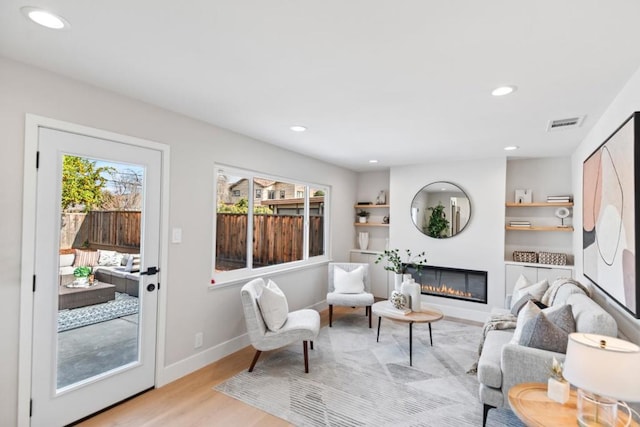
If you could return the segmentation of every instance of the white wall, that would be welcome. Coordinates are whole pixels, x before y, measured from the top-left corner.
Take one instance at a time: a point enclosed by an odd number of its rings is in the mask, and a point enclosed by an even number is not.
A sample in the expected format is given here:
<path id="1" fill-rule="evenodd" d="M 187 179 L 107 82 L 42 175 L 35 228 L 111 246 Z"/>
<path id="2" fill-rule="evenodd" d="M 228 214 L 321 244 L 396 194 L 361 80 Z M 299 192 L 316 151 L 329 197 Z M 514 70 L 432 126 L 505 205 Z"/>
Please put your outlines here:
<path id="1" fill-rule="evenodd" d="M 411 249 L 414 253 L 426 251 L 428 264 L 432 265 L 488 271 L 488 304 L 480 304 L 432 296 L 423 296 L 423 301 L 440 306 L 447 315 L 481 321 L 485 320 L 487 311 L 494 306 L 502 306 L 504 299 L 504 261 L 503 254 L 504 232 L 504 194 L 506 171 L 506 160 L 502 158 L 487 159 L 446 163 L 447 162 L 392 168 L 390 172 L 391 213 L 390 248 Z M 411 222 L 410 207 L 415 195 L 423 186 L 436 181 L 449 181 L 461 187 L 469 197 L 471 205 L 471 218 L 469 223 L 461 233 L 449 239 L 434 239 L 424 235 Z"/>
<path id="2" fill-rule="evenodd" d="M 635 111 L 640 111 L 640 68 L 624 87 L 576 150 L 572 157 L 572 176 L 574 199 L 574 222 L 582 225 L 582 169 L 583 161 L 601 144 Z M 616 318 L 620 331 L 629 339 L 640 344 L 640 322 L 622 310 L 617 303 L 611 300 L 596 288 L 596 300 Z M 577 227 L 573 237 L 573 243 L 575 250 L 576 277 L 586 283 L 591 283 L 583 274 L 582 255 L 582 238 L 581 227 Z M 636 271 L 636 282 L 640 273 Z M 636 197 L 638 197 L 638 192 L 636 188 Z M 636 212 L 636 216 L 640 214 L 640 212 Z M 636 253 L 636 258 L 640 255 Z"/>
<path id="3" fill-rule="evenodd" d="M 0 417 L 3 425 L 15 425 L 17 405 L 21 220 L 25 114 L 30 113 L 168 144 L 171 148 L 170 227 L 182 227 L 183 243 L 169 247 L 169 274 L 162 277 L 163 288 L 167 294 L 166 369 L 162 377 L 169 379 L 199 367 L 243 344 L 245 329 L 239 295 L 240 284 L 209 291 L 211 272 L 213 204 L 213 163 L 218 162 L 332 186 L 330 218 L 332 230 L 329 244 L 335 259 L 347 261 L 354 237 L 353 206 L 356 190 L 356 173 L 283 150 L 238 134 L 29 66 L 0 58 L 0 142 L 3 164 L 0 174 L 2 184 L 0 233 L 3 243 L 0 249 L 0 310 L 3 314 L 0 324 L 0 397 Z M 298 271 L 279 274 L 275 278 L 288 297 L 291 309 L 313 306 L 326 298 L 326 266 L 320 265 Z M 204 331 L 204 347 L 193 350 L 194 333 Z"/>

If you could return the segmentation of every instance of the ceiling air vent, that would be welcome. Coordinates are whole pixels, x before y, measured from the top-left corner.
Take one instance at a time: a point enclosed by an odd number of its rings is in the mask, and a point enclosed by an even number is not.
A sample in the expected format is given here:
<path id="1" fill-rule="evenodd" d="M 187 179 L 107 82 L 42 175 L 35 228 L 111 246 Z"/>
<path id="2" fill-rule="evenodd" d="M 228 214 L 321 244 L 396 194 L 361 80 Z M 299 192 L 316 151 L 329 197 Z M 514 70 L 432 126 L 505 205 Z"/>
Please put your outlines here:
<path id="1" fill-rule="evenodd" d="M 547 131 L 552 131 L 566 129 L 570 129 L 575 128 L 581 126 L 585 116 L 580 116 L 576 117 L 564 119 L 551 120 L 548 124 Z"/>

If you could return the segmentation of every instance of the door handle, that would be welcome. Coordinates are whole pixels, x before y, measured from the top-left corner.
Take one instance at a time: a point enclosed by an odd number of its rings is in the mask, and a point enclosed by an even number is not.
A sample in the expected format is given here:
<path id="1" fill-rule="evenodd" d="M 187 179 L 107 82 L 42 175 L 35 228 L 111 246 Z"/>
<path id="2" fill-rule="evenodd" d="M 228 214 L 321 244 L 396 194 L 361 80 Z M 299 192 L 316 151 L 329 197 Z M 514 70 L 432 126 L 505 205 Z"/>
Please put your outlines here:
<path id="1" fill-rule="evenodd" d="M 153 275 L 157 274 L 160 270 L 155 266 L 151 266 L 153 267 L 147 267 L 149 268 L 145 271 L 140 272 L 140 275 Z"/>
<path id="2" fill-rule="evenodd" d="M 154 283 L 153 285 L 152 283 L 147 285 L 147 291 L 152 292 L 154 291 L 156 287 Z"/>

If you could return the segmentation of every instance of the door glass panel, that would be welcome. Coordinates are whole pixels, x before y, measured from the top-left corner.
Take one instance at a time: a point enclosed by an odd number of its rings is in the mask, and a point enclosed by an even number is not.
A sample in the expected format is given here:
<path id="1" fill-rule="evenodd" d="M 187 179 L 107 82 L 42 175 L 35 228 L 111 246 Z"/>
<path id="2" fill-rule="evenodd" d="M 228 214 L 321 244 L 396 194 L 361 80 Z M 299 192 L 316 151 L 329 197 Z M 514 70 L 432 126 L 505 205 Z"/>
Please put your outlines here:
<path id="1" fill-rule="evenodd" d="M 139 302 L 142 206 L 145 170 L 143 166 L 103 161 L 91 158 L 63 155 L 61 167 L 61 211 L 58 261 L 57 330 L 57 390 L 61 391 L 140 360 Z"/>

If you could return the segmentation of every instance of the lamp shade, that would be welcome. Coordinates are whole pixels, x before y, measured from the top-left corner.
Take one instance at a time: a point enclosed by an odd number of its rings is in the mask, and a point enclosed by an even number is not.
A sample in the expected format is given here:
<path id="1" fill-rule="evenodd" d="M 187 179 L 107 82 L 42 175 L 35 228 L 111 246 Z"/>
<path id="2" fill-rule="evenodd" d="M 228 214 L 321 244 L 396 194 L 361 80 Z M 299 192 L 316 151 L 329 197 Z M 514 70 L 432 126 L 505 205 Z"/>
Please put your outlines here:
<path id="1" fill-rule="evenodd" d="M 589 392 L 602 396 L 625 401 L 640 401 L 640 347 L 627 341 L 608 336 L 580 333 L 571 333 L 569 337 L 566 356 L 564 364 L 563 375 L 573 385 Z"/>

